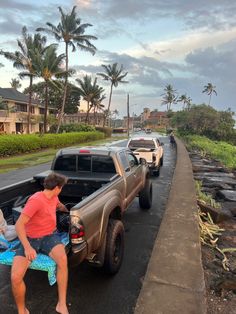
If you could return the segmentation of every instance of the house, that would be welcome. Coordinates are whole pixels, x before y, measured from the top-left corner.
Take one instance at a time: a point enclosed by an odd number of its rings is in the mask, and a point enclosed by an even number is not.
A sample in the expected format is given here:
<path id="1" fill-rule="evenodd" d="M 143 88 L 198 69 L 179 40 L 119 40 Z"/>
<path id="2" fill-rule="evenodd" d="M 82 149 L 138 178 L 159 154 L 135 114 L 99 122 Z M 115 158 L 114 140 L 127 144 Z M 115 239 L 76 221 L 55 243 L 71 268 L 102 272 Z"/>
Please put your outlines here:
<path id="1" fill-rule="evenodd" d="M 29 96 L 22 93 L 13 88 L 0 88 L 0 133 L 15 134 L 26 133 L 27 128 L 28 110 Z M 41 132 L 43 128 L 43 124 L 44 106 L 37 99 L 32 99 L 31 111 L 30 122 L 30 133 Z M 49 109 L 48 112 L 49 115 Z"/>
<path id="2" fill-rule="evenodd" d="M 144 122 L 144 126 L 148 128 L 166 128 L 169 122 L 169 118 L 167 116 L 167 112 L 162 112 L 155 110 L 153 111 L 149 111 L 149 112 L 148 116 L 145 116 L 145 120 L 142 122 Z"/>
<path id="3" fill-rule="evenodd" d="M 71 124 L 80 123 L 86 123 L 86 119 L 87 119 L 87 123 L 91 125 L 102 126 L 103 126 L 104 117 L 104 113 L 98 112 L 89 112 L 88 117 L 86 112 L 77 112 L 79 113 L 71 114 L 64 114 L 63 119 L 63 124 Z"/>
<path id="4" fill-rule="evenodd" d="M 143 128 L 148 128 L 152 129 L 165 128 L 167 127 L 169 123 L 169 119 L 167 116 L 167 112 L 161 112 L 156 110 L 152 111 L 148 108 L 144 108 L 142 113 L 138 117 L 137 115 L 133 115 L 133 117 L 129 117 L 129 127 L 130 129 L 142 127 Z M 127 129 L 128 124 L 128 120 L 127 116 L 125 116 L 123 122 L 123 127 Z"/>

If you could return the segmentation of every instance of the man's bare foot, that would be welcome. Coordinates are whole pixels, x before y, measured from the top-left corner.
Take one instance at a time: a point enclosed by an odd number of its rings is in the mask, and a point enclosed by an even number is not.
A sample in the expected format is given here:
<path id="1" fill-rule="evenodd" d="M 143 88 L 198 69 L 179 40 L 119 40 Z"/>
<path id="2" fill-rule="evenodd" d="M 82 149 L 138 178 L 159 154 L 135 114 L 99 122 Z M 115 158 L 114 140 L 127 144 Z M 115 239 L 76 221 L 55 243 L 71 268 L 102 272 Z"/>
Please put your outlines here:
<path id="1" fill-rule="evenodd" d="M 66 305 L 61 305 L 58 303 L 56 307 L 56 312 L 62 314 L 69 314 L 69 312 Z"/>
<path id="2" fill-rule="evenodd" d="M 25 307 L 24 313 L 22 312 L 22 314 L 26 314 L 30 314 L 29 310 L 26 308 Z M 19 312 L 20 314 L 21 312 L 22 311 Z"/>

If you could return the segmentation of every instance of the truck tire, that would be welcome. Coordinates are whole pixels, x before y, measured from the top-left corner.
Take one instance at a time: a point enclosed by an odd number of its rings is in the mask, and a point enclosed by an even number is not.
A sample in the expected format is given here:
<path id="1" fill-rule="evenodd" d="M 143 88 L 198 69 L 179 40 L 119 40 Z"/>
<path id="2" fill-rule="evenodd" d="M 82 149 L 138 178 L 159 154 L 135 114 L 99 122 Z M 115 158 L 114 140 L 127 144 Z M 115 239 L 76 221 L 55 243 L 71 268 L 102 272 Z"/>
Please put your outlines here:
<path id="1" fill-rule="evenodd" d="M 163 161 L 164 159 L 163 155 L 160 159 L 160 166 L 163 166 Z"/>
<path id="2" fill-rule="evenodd" d="M 112 275 L 116 274 L 119 270 L 121 266 L 123 258 L 124 248 L 124 227 L 122 222 L 118 220 L 116 220 L 110 219 L 108 225 L 106 241 L 105 257 L 103 266 L 104 270 L 107 274 Z"/>
<path id="3" fill-rule="evenodd" d="M 160 175 L 160 166 L 157 166 L 153 171 L 153 175 L 157 177 Z"/>
<path id="4" fill-rule="evenodd" d="M 139 204 L 141 209 L 146 210 L 150 209 L 152 205 L 152 181 L 151 183 L 150 179 L 146 179 L 146 182 L 144 188 L 140 191 L 139 196 Z"/>

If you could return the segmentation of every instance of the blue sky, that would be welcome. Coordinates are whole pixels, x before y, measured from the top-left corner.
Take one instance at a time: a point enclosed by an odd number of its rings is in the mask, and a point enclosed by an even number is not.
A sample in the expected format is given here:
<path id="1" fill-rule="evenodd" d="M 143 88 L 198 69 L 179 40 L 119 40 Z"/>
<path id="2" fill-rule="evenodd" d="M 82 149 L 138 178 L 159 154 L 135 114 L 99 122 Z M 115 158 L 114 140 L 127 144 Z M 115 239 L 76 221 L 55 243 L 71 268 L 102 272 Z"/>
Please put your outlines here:
<path id="1" fill-rule="evenodd" d="M 99 39 L 92 43 L 98 48 L 95 56 L 80 51 L 70 52 L 70 67 L 76 69 L 76 74 L 71 81 L 88 73 L 95 77 L 96 73 L 102 71 L 101 64 L 111 64 L 115 62 L 122 64 L 128 73 L 127 79 L 130 83 L 120 85 L 113 90 L 112 109 L 117 109 L 121 116 L 126 114 L 126 105 L 127 93 L 130 94 L 131 112 L 140 113 L 145 106 L 162 111 L 166 109 L 161 103 L 163 89 L 168 84 L 172 84 L 177 91 L 179 95 L 187 94 L 195 104 L 208 103 L 208 96 L 202 93 L 203 87 L 209 82 L 216 86 L 217 96 L 212 95 L 212 106 L 219 110 L 225 110 L 229 107 L 236 112 L 235 92 L 236 88 L 235 70 L 236 66 L 236 2 L 229 0 L 220 1 L 216 0 L 207 1 L 203 0 L 97 0 L 41 0 L 37 2 L 33 0 L 1 0 L 0 5 L 0 48 L 9 51 L 17 50 L 16 39 L 20 38 L 22 26 L 27 26 L 29 32 L 33 33 L 37 27 L 45 26 L 46 21 L 57 25 L 60 17 L 58 6 L 62 7 L 65 12 L 70 11 L 73 5 L 77 5 L 77 12 L 83 23 L 89 23 L 94 26 L 87 28 L 87 33 L 95 36 Z M 0 69 L 0 87 L 10 87 L 10 80 L 17 77 L 17 70 L 1 56 L 0 61 L 5 66 Z M 99 78 L 99 84 L 105 88 L 107 98 L 103 103 L 107 105 L 109 93 L 109 86 Z M 26 78 L 22 83 L 23 88 L 29 86 Z M 64 52 L 64 46 L 61 42 L 58 52 Z M 180 104 L 172 109 L 177 110 L 181 108 Z M 54 38 L 48 37 L 48 43 L 52 42 Z"/>

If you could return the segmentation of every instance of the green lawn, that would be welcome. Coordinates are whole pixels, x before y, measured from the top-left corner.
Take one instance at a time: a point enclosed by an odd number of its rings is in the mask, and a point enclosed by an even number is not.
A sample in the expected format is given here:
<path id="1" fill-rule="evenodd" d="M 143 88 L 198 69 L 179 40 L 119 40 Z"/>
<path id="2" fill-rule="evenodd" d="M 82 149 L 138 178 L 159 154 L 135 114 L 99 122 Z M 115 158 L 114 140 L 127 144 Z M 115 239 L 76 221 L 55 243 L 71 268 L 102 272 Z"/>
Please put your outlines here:
<path id="1" fill-rule="evenodd" d="M 0 173 L 4 173 L 10 171 L 22 168 L 33 166 L 44 163 L 50 162 L 53 158 L 58 150 L 59 149 L 48 149 L 43 151 L 39 152 L 30 153 L 6 158 L 0 158 Z M 76 147 L 80 147 L 90 145 L 88 146 L 95 145 L 99 145 L 107 143 L 110 143 L 117 140 L 125 139 L 127 137 L 111 137 L 113 138 L 108 138 L 101 140 L 88 142 L 86 143 L 82 143 L 81 145 L 77 145 Z"/>

